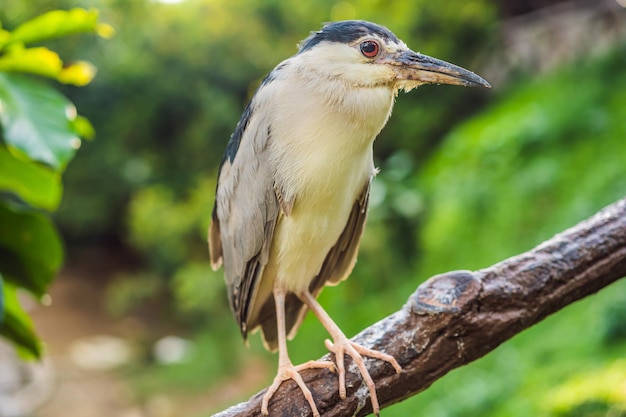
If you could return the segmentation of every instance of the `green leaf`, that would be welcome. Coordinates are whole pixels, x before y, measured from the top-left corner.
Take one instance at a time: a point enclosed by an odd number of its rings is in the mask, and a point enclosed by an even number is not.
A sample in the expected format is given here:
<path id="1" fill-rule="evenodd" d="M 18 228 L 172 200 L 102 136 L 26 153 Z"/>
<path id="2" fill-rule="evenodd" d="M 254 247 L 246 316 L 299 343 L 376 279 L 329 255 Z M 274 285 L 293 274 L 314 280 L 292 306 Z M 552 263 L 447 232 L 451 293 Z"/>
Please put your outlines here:
<path id="1" fill-rule="evenodd" d="M 14 193 L 26 202 L 36 207 L 52 211 L 55 210 L 60 202 L 62 193 L 62 185 L 59 173 L 54 171 L 47 167 L 34 162 L 17 158 L 9 152 L 5 147 L 0 145 L 0 191 Z"/>
<path id="2" fill-rule="evenodd" d="M 47 48 L 43 47 L 24 48 L 20 43 L 18 46 L 7 48 L 7 52 L 0 56 L 0 71 L 23 72 L 48 77 L 65 84 L 70 84 L 78 86 L 84 86 L 91 82 L 96 73 L 95 67 L 91 64 L 85 61 L 78 61 L 69 65 L 64 65 L 61 59 L 57 53 Z"/>
<path id="3" fill-rule="evenodd" d="M 77 116 L 72 122 L 72 128 L 76 131 L 79 136 L 83 138 L 88 140 L 92 139 L 95 135 L 95 130 L 93 126 L 89 120 L 81 115 L 77 115 Z"/>
<path id="4" fill-rule="evenodd" d="M 9 42 L 22 42 L 26 44 L 65 36 L 79 33 L 92 32 L 100 32 L 98 22 L 98 11 L 76 8 L 68 11 L 62 10 L 55 10 L 44 14 L 24 23 L 15 29 L 11 34 Z"/>
<path id="5" fill-rule="evenodd" d="M 16 288 L 8 282 L 4 282 L 2 293 L 4 305 L 4 312 L 3 319 L 0 323 L 0 335 L 4 336 L 18 347 L 20 353 L 27 358 L 40 358 L 41 354 L 41 345 L 33 329 L 33 325 L 31 320 L 21 307 L 18 300 Z"/>
<path id="6" fill-rule="evenodd" d="M 27 48 L 19 47 L 8 48 L 6 53 L 0 56 L 0 71 L 4 71 L 25 72 L 44 76 L 56 79 L 63 68 L 63 63 L 58 54 L 44 47 Z"/>
<path id="7" fill-rule="evenodd" d="M 4 276 L 5 280 L 28 290 L 38 297 L 43 296 L 49 284 L 56 274 L 62 263 L 63 257 L 63 249 L 58 233 L 47 216 L 41 213 L 25 210 L 6 203 L 0 203 L 0 225 L 2 232 L 0 236 L 0 273 Z"/>
<path id="8" fill-rule="evenodd" d="M 77 86 L 84 86 L 90 83 L 96 73 L 96 68 L 91 63 L 84 61 L 77 61 L 63 68 L 55 78 L 60 82 Z"/>
<path id="9" fill-rule="evenodd" d="M 72 122 L 76 117 L 76 109 L 62 94 L 45 84 L 33 79 L 14 74 L 0 74 L 0 122 L 4 128 L 4 139 L 10 151 L 14 153 L 22 153 L 34 160 L 48 164 L 57 170 L 63 170 L 80 145 L 80 140 L 72 126 Z"/>

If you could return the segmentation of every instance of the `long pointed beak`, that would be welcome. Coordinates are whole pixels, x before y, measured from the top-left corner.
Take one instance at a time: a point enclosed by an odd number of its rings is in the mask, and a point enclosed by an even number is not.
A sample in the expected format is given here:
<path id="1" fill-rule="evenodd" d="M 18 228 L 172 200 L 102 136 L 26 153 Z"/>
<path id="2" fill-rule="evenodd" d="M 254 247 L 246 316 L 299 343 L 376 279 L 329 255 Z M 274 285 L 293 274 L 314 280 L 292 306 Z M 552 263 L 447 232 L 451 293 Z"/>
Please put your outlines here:
<path id="1" fill-rule="evenodd" d="M 397 74 L 397 80 L 413 81 L 420 84 L 432 83 L 457 85 L 466 86 L 478 86 L 491 88 L 491 85 L 481 77 L 470 71 L 442 60 L 408 50 L 396 55 L 387 62 L 392 65 Z"/>

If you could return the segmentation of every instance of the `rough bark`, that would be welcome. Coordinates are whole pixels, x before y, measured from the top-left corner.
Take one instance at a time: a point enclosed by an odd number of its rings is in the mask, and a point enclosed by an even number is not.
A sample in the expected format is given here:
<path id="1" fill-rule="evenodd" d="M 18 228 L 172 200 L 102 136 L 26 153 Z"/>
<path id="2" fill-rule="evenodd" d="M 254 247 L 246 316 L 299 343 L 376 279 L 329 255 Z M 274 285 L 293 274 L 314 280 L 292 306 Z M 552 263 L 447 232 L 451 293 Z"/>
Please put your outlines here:
<path id="1" fill-rule="evenodd" d="M 404 369 L 399 375 L 385 362 L 366 359 L 369 371 L 376 383 L 381 409 L 424 390 L 451 370 L 483 356 L 511 337 L 571 303 L 592 294 L 626 275 L 626 198 L 604 209 L 595 215 L 525 253 L 512 257 L 490 267 L 476 271 L 454 271 L 432 277 L 417 288 L 402 309 L 364 330 L 352 339 L 361 344 L 393 355 Z M 301 375 L 312 392 L 322 416 L 364 416 L 371 412 L 368 391 L 353 364 L 349 359 L 346 380 L 348 391 L 346 400 L 339 399 L 337 375 L 321 369 L 304 371 Z M 270 416 L 310 416 L 311 410 L 293 381 L 286 381 L 270 401 Z M 260 416 L 261 391 L 247 401 L 219 413 L 219 417 Z"/>

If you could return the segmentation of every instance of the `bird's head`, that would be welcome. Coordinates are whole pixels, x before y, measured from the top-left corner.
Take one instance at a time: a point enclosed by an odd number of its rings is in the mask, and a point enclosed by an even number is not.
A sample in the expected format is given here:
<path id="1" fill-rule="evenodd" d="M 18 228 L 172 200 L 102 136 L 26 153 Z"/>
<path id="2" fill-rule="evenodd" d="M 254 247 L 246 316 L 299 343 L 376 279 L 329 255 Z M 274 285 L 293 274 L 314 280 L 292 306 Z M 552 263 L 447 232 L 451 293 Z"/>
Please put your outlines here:
<path id="1" fill-rule="evenodd" d="M 303 41 L 295 58 L 300 62 L 303 71 L 312 71 L 318 77 L 340 81 L 353 88 L 388 87 L 396 91 L 402 89 L 407 91 L 424 84 L 430 83 L 490 87 L 489 83 L 479 76 L 470 71 L 444 61 L 412 51 L 407 45 L 386 28 L 370 22 L 350 20 L 329 23 Z"/>

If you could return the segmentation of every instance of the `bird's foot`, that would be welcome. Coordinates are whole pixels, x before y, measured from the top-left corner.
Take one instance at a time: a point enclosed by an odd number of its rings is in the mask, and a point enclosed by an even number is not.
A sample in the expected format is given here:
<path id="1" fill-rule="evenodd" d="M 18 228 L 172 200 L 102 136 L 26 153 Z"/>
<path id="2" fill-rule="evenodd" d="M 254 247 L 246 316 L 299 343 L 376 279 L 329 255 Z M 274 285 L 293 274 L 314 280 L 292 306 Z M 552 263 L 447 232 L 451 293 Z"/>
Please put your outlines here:
<path id="1" fill-rule="evenodd" d="M 269 401 L 283 382 L 289 379 L 294 380 L 299 387 L 312 410 L 314 417 L 320 417 L 320 415 L 310 391 L 304 382 L 299 372 L 306 369 L 322 368 L 326 368 L 334 372 L 336 368 L 334 363 L 330 361 L 308 361 L 308 362 L 295 366 L 290 363 L 279 366 L 278 372 L 273 382 L 263 397 L 261 410 L 264 415 L 269 415 L 268 407 Z"/>
<path id="2" fill-rule="evenodd" d="M 369 390 L 373 412 L 378 417 L 380 409 L 374 382 L 367 369 L 362 356 L 367 356 L 388 362 L 393 366 L 397 373 L 401 373 L 402 369 L 396 359 L 392 356 L 379 351 L 370 349 L 351 341 L 345 335 L 341 334 L 335 337 L 333 342 L 327 339 L 325 340 L 325 344 L 328 350 L 334 353 L 339 379 L 339 394 L 341 399 L 346 399 L 346 393 L 344 355 L 349 355 L 354 361 L 360 372 L 365 383 Z"/>

